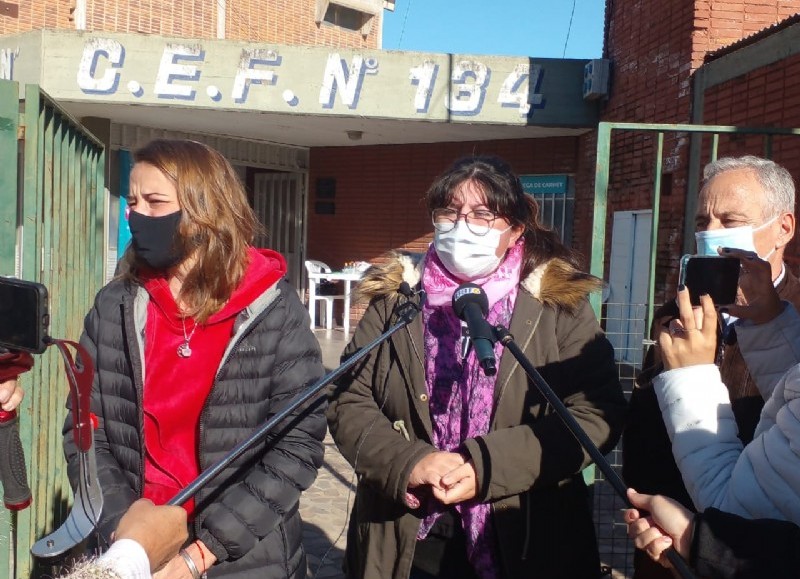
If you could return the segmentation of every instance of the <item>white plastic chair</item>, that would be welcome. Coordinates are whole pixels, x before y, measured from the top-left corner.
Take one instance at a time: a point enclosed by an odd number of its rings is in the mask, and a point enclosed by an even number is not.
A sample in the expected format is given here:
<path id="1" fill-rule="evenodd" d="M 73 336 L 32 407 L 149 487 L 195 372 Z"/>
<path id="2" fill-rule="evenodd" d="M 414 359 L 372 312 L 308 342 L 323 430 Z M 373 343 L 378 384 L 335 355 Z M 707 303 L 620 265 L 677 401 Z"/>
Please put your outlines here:
<path id="1" fill-rule="evenodd" d="M 320 302 L 320 319 L 323 314 L 322 309 L 325 308 L 325 328 L 329 330 L 333 329 L 333 311 L 334 301 L 338 299 L 345 300 L 345 294 L 329 295 L 320 295 L 319 291 L 323 278 L 316 277 L 312 279 L 311 274 L 329 273 L 333 270 L 325 263 L 317 260 L 306 260 L 305 265 L 309 278 L 309 291 L 308 308 L 311 322 L 310 326 L 312 330 L 316 328 L 316 302 Z"/>

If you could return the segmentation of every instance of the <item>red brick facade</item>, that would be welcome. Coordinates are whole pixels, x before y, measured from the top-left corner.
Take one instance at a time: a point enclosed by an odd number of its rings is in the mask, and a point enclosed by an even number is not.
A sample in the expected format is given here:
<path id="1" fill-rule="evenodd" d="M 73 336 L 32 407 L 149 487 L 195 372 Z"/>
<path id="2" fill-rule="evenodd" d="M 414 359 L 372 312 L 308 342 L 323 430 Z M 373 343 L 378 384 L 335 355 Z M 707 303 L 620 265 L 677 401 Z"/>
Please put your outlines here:
<path id="1" fill-rule="evenodd" d="M 495 154 L 507 160 L 518 174 L 556 173 L 561 174 L 576 174 L 578 158 L 578 139 L 571 137 L 559 138 L 360 147 L 318 148 L 312 150 L 309 192 L 308 233 L 307 257 L 324 261 L 335 267 L 352 260 L 373 260 L 390 249 L 424 251 L 431 239 L 432 228 L 423 197 L 434 179 L 456 159 L 473 154 Z M 336 178 L 335 215 L 315 215 L 317 178 Z"/>
<path id="2" fill-rule="evenodd" d="M 778 127 L 793 128 L 800 127 L 800 55 L 795 55 L 768 66 L 750 72 L 707 90 L 704 102 L 704 122 L 710 124 L 729 124 L 754 127 Z M 772 142 L 772 159 L 786 167 L 795 178 L 796 182 L 800 182 L 800 136 L 775 136 Z M 758 154 L 763 148 L 763 139 L 759 136 L 733 136 L 719 139 L 719 155 Z M 796 267 L 800 265 L 800 245 L 796 237 L 787 251 L 787 261 Z"/>
<path id="3" fill-rule="evenodd" d="M 568 173 L 575 176 L 576 190 L 573 245 L 588 259 L 592 248 L 596 133 L 577 138 L 314 149 L 311 155 L 307 255 L 338 266 L 347 260 L 373 259 L 390 248 L 422 249 L 429 239 L 430 227 L 420 199 L 432 178 L 457 157 L 477 151 L 505 156 L 520 173 Z M 702 65 L 708 53 L 749 36 L 800 11 L 800 0 L 607 0 L 605 55 L 612 63 L 610 99 L 602 105 L 602 120 L 647 123 L 691 123 L 693 73 Z M 800 57 L 793 57 L 708 90 L 702 118 L 704 123 L 757 126 L 800 126 Z M 315 0 L 226 0 L 225 38 L 285 44 L 377 48 L 381 23 L 377 19 L 369 36 L 329 24 L 315 24 Z M 218 0 L 178 0 L 171 2 L 120 0 L 86 0 L 86 29 L 197 38 L 216 38 Z M 688 134 L 668 134 L 664 142 L 661 210 L 658 236 L 657 279 L 672 284 L 682 250 L 689 146 Z M 616 133 L 609 166 L 608 224 L 615 211 L 651 208 L 655 166 L 654 134 Z M 8 0 L 17 7 L 15 16 L 0 13 L 0 35 L 42 28 L 73 29 L 75 0 Z M 337 179 L 336 215 L 315 214 L 315 184 L 319 176 Z M 773 155 L 800 179 L 800 142 L 792 138 L 775 139 Z M 760 153 L 760 140 L 722 138 L 721 154 Z M 790 258 L 800 265 L 800 257 Z"/>
<path id="4" fill-rule="evenodd" d="M 602 111 L 602 120 L 645 123 L 690 123 L 692 119 L 692 76 L 708 53 L 751 35 L 800 11 L 800 0 L 698 0 L 691 2 L 676 0 L 607 1 L 606 57 L 612 61 L 610 96 Z M 656 136 L 642 133 L 614 133 L 609 168 L 607 248 L 611 219 L 615 211 L 652 208 Z M 688 134 L 666 134 L 664 145 L 662 178 L 667 185 L 662 191 L 656 278 L 672 285 L 677 274 L 677 263 L 682 250 L 689 144 Z M 737 87 L 729 87 L 729 99 L 707 101 L 706 112 L 712 105 L 717 112 L 704 118 L 706 124 L 742 124 L 777 123 L 783 126 L 798 126 L 786 118 L 787 112 L 778 113 L 778 109 L 790 109 L 791 93 L 775 94 L 769 115 L 760 118 L 749 109 L 749 98 Z M 596 146 L 595 132 L 582 137 L 581 166 L 576 189 L 575 246 L 586 255 L 590 254 Z M 769 88 L 753 89 L 769 92 L 792 76 L 786 71 Z M 758 154 L 761 146 L 746 152 Z"/>
<path id="5" fill-rule="evenodd" d="M 385 146 L 322 148 L 312 149 L 310 166 L 307 258 L 322 260 L 337 269 L 348 261 L 374 261 L 388 250 L 393 249 L 421 252 L 425 251 L 432 238 L 432 227 L 424 201 L 425 194 L 432 181 L 456 159 L 473 154 L 492 154 L 505 158 L 518 174 L 556 173 L 574 175 L 578 167 L 578 139 L 573 137 L 540 139 L 443 143 Z M 336 178 L 335 215 L 315 214 L 316 184 L 318 178 Z M 355 306 L 351 318 L 357 323 L 364 306 Z"/>
<path id="6" fill-rule="evenodd" d="M 229 39 L 295 45 L 316 45 L 361 48 L 378 48 L 380 23 L 376 21 L 365 39 L 360 32 L 324 23 L 317 25 L 315 21 L 316 0 L 226 0 L 225 37 Z M 218 0 L 86 0 L 86 30 L 93 31 L 150 34 L 175 37 L 198 38 L 216 38 Z M 75 29 L 74 14 L 76 0 L 7 0 L 7 4 L 16 5 L 16 17 L 0 14 L 0 34 L 9 34 L 41 29 Z M 382 19 L 382 14 L 377 14 L 374 19 Z"/>

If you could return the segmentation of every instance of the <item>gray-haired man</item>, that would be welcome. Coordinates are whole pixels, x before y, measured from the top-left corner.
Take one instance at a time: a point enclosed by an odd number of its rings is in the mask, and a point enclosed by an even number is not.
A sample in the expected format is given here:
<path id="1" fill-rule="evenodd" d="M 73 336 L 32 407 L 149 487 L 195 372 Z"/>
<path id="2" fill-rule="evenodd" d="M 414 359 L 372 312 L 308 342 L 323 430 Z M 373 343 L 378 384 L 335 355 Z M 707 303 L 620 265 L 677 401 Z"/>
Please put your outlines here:
<path id="1" fill-rule="evenodd" d="M 716 255 L 718 245 L 754 251 L 770 263 L 773 281 L 780 297 L 800 308 L 800 281 L 789 271 L 784 262 L 784 253 L 795 232 L 795 186 L 789 171 L 772 161 L 752 156 L 720 158 L 706 166 L 695 218 L 698 253 Z M 631 397 L 628 420 L 623 437 L 623 476 L 627 484 L 642 493 L 665 495 L 676 499 L 689 509 L 693 506 L 673 457 L 670 440 L 663 422 L 651 381 L 662 369 L 657 350 L 650 348 Z M 717 359 L 723 382 L 727 385 L 740 437 L 745 444 L 751 440 L 764 402 L 748 371 L 736 341 L 735 320 L 729 320 L 720 334 Z M 672 579 L 671 573 L 637 550 L 634 560 L 634 579 Z M 654 325 L 664 323 L 677 316 L 677 305 L 671 300 L 656 311 Z"/>

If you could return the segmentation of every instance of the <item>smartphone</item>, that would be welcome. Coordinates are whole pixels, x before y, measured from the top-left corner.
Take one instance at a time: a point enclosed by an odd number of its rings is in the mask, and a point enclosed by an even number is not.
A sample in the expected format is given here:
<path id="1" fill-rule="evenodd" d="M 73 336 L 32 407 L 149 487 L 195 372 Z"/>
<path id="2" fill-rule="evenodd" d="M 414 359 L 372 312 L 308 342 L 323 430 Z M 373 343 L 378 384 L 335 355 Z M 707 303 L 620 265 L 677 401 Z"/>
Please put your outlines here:
<path id="1" fill-rule="evenodd" d="M 39 283 L 0 276 L 0 346 L 11 349 L 20 350 L 40 354 L 44 352 L 47 346 L 47 335 L 49 323 L 48 294 L 46 287 Z"/>
<path id="2" fill-rule="evenodd" d="M 709 294 L 715 305 L 719 306 L 733 304 L 736 299 L 740 267 L 740 260 L 734 257 L 714 256 L 684 255 L 681 259 L 680 265 L 679 284 L 685 285 L 689 291 L 692 305 L 700 305 L 700 295 Z"/>

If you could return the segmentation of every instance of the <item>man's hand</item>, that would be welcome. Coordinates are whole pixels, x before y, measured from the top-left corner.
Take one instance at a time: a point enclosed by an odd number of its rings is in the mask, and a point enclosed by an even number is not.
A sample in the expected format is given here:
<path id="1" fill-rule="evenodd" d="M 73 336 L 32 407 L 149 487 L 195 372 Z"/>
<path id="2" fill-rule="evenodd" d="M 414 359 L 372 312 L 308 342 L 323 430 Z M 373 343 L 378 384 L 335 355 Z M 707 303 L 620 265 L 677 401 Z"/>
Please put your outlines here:
<path id="1" fill-rule="evenodd" d="M 664 552 L 672 545 L 685 560 L 689 556 L 691 538 L 693 530 L 693 514 L 677 502 L 667 497 L 641 494 L 632 489 L 628 489 L 627 495 L 634 508 L 625 511 L 624 518 L 628 526 L 628 534 L 637 548 L 645 551 L 655 561 L 666 567 L 672 567 Z M 649 511 L 649 516 L 642 516 L 638 509 Z"/>
<path id="2" fill-rule="evenodd" d="M 34 362 L 33 358 L 30 353 L 22 351 L 10 350 L 4 348 L 0 348 L 0 382 L 4 382 L 16 378 L 21 374 L 30 370 Z"/>
<path id="3" fill-rule="evenodd" d="M 408 488 L 414 488 L 425 485 L 429 485 L 442 491 L 446 490 L 441 484 L 441 478 L 466 462 L 464 457 L 457 453 L 442 451 L 435 451 L 422 458 L 414 467 L 409 477 Z"/>
<path id="4" fill-rule="evenodd" d="M 139 499 L 131 505 L 120 521 L 114 534 L 115 540 L 126 539 L 134 540 L 142 546 L 147 554 L 150 562 L 151 571 L 158 569 L 175 556 L 188 537 L 186 512 L 182 507 L 170 506 L 155 506 L 149 499 Z M 181 560 L 184 567 L 186 563 Z"/>
<path id="5" fill-rule="evenodd" d="M 739 295 L 736 304 L 727 307 L 730 314 L 737 317 L 750 320 L 757 324 L 769 322 L 780 314 L 784 310 L 784 305 L 781 301 L 773 284 L 771 267 L 770 263 L 759 258 L 756 253 L 732 248 L 721 248 L 720 255 L 740 258 L 741 265 L 739 280 Z"/>
<path id="6" fill-rule="evenodd" d="M 24 390 L 20 387 L 16 378 L 13 378 L 0 383 L 0 409 L 7 412 L 10 412 L 16 409 L 20 404 L 24 397 Z"/>
<path id="7" fill-rule="evenodd" d="M 474 465 L 472 461 L 468 461 L 445 475 L 441 479 L 442 491 L 438 488 L 434 487 L 433 491 L 434 497 L 444 504 L 454 504 L 466 501 L 475 497 L 477 493 L 477 477 Z"/>

